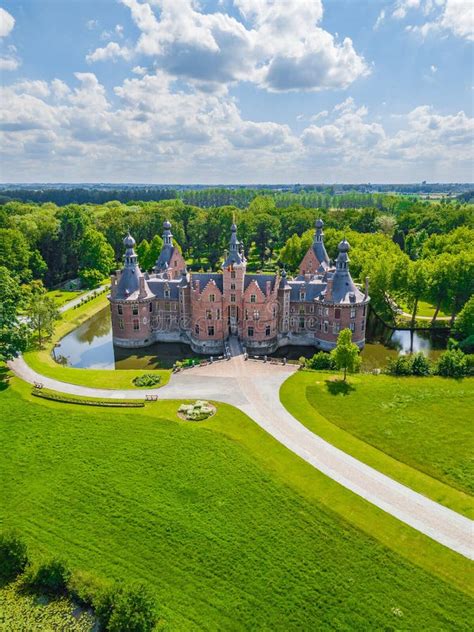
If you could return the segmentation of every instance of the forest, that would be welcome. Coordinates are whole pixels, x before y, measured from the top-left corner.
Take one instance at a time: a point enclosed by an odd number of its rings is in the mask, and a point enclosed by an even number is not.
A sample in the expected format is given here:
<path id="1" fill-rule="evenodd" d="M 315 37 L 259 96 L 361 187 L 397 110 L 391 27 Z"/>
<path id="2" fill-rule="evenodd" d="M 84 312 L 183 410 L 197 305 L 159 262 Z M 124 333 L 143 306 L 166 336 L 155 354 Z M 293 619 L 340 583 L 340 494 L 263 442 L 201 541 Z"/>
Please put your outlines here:
<path id="1" fill-rule="evenodd" d="M 9 201 L 0 206 L 0 275 L 3 288 L 16 283 L 24 296 L 31 296 L 79 277 L 84 287 L 96 287 L 115 269 L 121 265 L 124 236 L 129 229 L 136 239 L 140 265 L 144 271 L 152 268 L 162 245 L 161 237 L 163 220 L 170 219 L 175 242 L 179 245 L 191 270 L 217 269 L 228 243 L 230 227 L 234 217 L 247 255 L 249 271 L 271 272 L 282 266 L 292 275 L 313 238 L 315 220 L 321 216 L 325 223 L 325 241 L 329 256 L 335 259 L 338 241 L 345 235 L 351 244 L 351 273 L 359 284 L 369 275 L 372 307 L 387 323 L 394 319 L 395 305 L 401 303 L 409 310 L 415 323 L 420 301 L 427 301 L 434 306 L 433 326 L 440 310 L 453 318 L 465 311 L 457 321 L 465 323 L 461 338 L 473 341 L 472 320 L 472 300 L 474 272 L 474 205 L 458 200 L 423 200 L 413 196 L 378 193 L 347 192 L 337 196 L 338 206 L 334 206 L 335 198 L 330 192 L 290 193 L 250 195 L 251 189 L 221 189 L 227 203 L 239 196 L 249 196 L 249 200 L 243 208 L 237 203 L 206 207 L 205 196 L 216 190 L 185 190 L 187 199 L 144 200 L 123 202 L 112 200 L 99 204 L 70 204 L 59 206 L 50 201 L 41 203 Z"/>

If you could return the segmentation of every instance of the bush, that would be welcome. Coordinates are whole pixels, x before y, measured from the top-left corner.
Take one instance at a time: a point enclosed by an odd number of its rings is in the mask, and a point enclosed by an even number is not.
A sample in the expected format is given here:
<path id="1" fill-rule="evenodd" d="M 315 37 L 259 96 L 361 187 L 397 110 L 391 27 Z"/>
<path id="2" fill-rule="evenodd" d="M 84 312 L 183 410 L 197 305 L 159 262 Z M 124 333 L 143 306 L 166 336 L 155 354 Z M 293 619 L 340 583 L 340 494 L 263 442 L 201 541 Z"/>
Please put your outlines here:
<path id="1" fill-rule="evenodd" d="M 0 534 L 0 582 L 8 582 L 13 580 L 24 571 L 28 563 L 27 548 L 23 541 L 14 534 Z"/>
<path id="2" fill-rule="evenodd" d="M 27 574 L 25 581 L 26 586 L 31 589 L 53 596 L 63 595 L 67 592 L 68 584 L 70 577 L 70 572 L 62 562 L 56 559 L 40 564 L 37 568 L 30 569 Z"/>
<path id="3" fill-rule="evenodd" d="M 161 379 L 161 376 L 156 374 L 143 374 L 145 375 L 138 376 L 133 379 L 134 386 L 143 387 L 152 387 L 160 383 Z"/>
<path id="4" fill-rule="evenodd" d="M 59 393 L 41 389 L 33 388 L 32 395 L 38 397 L 57 402 L 81 405 L 106 407 L 133 408 L 144 407 L 144 403 L 135 401 L 105 400 L 92 400 L 82 399 L 78 397 L 65 395 Z"/>
<path id="5" fill-rule="evenodd" d="M 412 375 L 412 361 L 411 356 L 407 355 L 398 355 L 396 359 L 389 358 L 387 365 L 387 373 L 398 376 L 405 376 Z"/>
<path id="6" fill-rule="evenodd" d="M 474 334 L 459 342 L 459 347 L 464 353 L 469 354 L 470 354 L 474 353 Z"/>
<path id="7" fill-rule="evenodd" d="M 461 350 L 457 349 L 458 350 L 448 350 L 441 355 L 437 364 L 437 372 L 440 376 L 447 377 L 461 378 L 468 375 L 469 367 L 468 357 Z"/>
<path id="8" fill-rule="evenodd" d="M 99 286 L 104 277 L 104 275 L 99 271 L 95 269 L 82 269 L 79 274 L 82 286 L 91 289 Z"/>
<path id="9" fill-rule="evenodd" d="M 331 354 L 321 351 L 314 355 L 310 358 L 306 360 L 305 367 L 316 370 L 336 370 L 336 364 L 334 358 Z"/>
<path id="10" fill-rule="evenodd" d="M 143 584 L 136 584 L 128 587 L 119 586 L 103 593 L 96 602 L 96 613 L 101 623 L 108 632 L 152 632 L 157 622 L 154 599 Z"/>
<path id="11" fill-rule="evenodd" d="M 420 352 L 413 355 L 411 365 L 412 374 L 416 376 L 426 376 L 430 375 L 431 371 L 431 364 L 427 357 L 421 352 Z"/>

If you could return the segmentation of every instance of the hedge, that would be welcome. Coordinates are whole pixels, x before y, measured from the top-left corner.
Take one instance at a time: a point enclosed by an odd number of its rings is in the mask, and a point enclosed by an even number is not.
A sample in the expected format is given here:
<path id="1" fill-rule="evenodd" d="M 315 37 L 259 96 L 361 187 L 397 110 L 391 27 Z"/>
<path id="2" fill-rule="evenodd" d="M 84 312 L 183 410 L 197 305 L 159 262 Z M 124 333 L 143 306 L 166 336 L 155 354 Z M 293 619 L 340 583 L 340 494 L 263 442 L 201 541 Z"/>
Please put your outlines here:
<path id="1" fill-rule="evenodd" d="M 144 407 L 144 403 L 135 401 L 96 400 L 90 400 L 78 398 L 72 396 L 68 396 L 57 393 L 35 388 L 32 391 L 32 395 L 49 400 L 64 403 L 76 404 L 89 406 L 112 407 L 116 407 L 121 408 L 125 407 L 130 408 L 135 408 Z"/>

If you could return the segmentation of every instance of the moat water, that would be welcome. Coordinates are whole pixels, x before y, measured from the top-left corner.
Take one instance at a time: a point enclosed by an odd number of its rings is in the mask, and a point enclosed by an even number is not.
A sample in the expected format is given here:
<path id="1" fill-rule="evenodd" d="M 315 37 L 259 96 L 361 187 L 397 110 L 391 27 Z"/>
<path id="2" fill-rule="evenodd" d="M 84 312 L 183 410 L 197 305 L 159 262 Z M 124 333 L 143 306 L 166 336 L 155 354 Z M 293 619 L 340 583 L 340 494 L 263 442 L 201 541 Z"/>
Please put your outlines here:
<path id="1" fill-rule="evenodd" d="M 76 329 L 63 338 L 55 350 L 56 359 L 64 365 L 79 368 L 112 369 L 144 369 L 171 368 L 176 361 L 197 357 L 188 345 L 177 343 L 157 343 L 142 349 L 122 349 L 113 345 L 109 307 L 106 307 Z M 381 322 L 373 319 L 368 322 L 366 346 L 362 352 L 363 369 L 368 370 L 385 367 L 388 357 L 394 357 L 399 353 L 422 352 L 432 359 L 436 359 L 446 346 L 446 335 L 435 335 L 430 332 L 412 332 L 404 330 L 393 330 L 384 326 Z M 281 348 L 272 355 L 276 357 L 285 357 L 290 360 L 295 360 L 302 356 L 311 357 L 317 351 L 312 347 L 290 346 Z"/>

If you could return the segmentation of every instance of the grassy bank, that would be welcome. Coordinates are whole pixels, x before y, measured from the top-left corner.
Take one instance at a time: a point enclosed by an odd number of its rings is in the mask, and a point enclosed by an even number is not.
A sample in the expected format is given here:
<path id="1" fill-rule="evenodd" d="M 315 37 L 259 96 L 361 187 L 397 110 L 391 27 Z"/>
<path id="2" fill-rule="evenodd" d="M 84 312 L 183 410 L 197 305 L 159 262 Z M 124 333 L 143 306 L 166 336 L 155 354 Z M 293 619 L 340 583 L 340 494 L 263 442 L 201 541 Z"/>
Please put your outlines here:
<path id="1" fill-rule="evenodd" d="M 158 606 L 170 629 L 311 629 L 316 625 L 321 629 L 470 629 L 468 561 L 382 512 L 333 482 L 279 444 L 235 408 L 219 404 L 217 414 L 209 421 L 199 423 L 179 422 L 176 413 L 178 402 L 156 402 L 142 409 L 110 411 L 33 399 L 28 386 L 15 378 L 0 394 L 0 520 L 4 526 L 17 528 L 37 554 L 61 554 L 71 568 L 92 572 L 101 577 L 145 581 L 156 596 Z"/>
<path id="2" fill-rule="evenodd" d="M 133 383 L 133 379 L 146 373 L 160 374 L 161 380 L 158 386 L 162 386 L 168 382 L 171 372 L 165 369 L 155 370 L 113 370 L 87 369 L 64 367 L 55 362 L 51 354 L 53 346 L 63 337 L 108 305 L 107 294 L 101 295 L 82 305 L 77 308 L 66 311 L 58 322 L 53 336 L 50 342 L 45 345 L 44 349 L 28 351 L 24 355 L 25 361 L 36 371 L 41 374 L 61 381 L 90 387 L 110 389 L 131 389 L 136 388 Z"/>
<path id="3" fill-rule="evenodd" d="M 470 517 L 474 516 L 474 503 L 469 493 L 473 490 L 474 474 L 471 456 L 472 432 L 470 421 L 474 412 L 474 381 L 467 379 L 460 381 L 436 377 L 424 378 L 411 377 L 401 378 L 361 374 L 350 377 L 347 386 L 332 380 L 341 377 L 334 373 L 300 371 L 284 383 L 280 392 L 281 401 L 292 414 L 311 430 L 331 443 L 371 466 L 428 497 Z"/>

